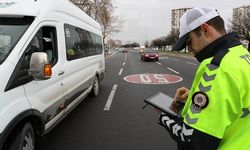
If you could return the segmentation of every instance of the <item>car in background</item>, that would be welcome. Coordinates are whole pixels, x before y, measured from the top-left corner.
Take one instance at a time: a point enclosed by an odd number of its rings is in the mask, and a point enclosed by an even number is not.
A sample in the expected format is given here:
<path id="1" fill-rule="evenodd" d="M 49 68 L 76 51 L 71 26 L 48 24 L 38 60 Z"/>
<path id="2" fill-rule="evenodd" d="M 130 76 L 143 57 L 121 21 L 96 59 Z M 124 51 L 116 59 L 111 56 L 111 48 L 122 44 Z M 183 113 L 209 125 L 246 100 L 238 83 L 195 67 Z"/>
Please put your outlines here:
<path id="1" fill-rule="evenodd" d="M 158 61 L 159 60 L 159 56 L 158 52 L 152 49 L 147 49 L 142 52 L 141 53 L 141 59 L 142 61 L 151 60 Z"/>
<path id="2" fill-rule="evenodd" d="M 129 50 L 125 48 L 123 49 L 122 50 L 123 53 L 127 53 L 128 51 Z"/>

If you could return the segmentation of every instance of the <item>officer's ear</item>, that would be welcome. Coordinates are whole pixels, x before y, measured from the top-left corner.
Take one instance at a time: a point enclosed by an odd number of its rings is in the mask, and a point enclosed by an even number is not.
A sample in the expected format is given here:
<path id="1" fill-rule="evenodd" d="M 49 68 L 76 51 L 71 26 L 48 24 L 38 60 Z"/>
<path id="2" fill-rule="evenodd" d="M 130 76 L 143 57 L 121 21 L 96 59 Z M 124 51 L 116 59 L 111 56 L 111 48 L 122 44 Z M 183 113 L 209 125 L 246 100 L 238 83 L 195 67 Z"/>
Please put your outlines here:
<path id="1" fill-rule="evenodd" d="M 211 28 L 207 23 L 203 23 L 201 26 L 201 34 L 202 34 L 207 37 L 211 34 Z"/>

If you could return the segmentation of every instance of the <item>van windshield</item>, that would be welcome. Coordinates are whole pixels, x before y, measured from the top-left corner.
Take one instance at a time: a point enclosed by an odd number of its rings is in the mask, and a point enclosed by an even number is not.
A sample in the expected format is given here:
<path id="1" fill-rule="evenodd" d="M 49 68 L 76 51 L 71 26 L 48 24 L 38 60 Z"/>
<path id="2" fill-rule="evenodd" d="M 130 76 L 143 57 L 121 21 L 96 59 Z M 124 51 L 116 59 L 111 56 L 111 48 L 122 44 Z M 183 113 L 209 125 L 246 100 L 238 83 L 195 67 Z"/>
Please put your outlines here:
<path id="1" fill-rule="evenodd" d="M 34 18 L 35 17 L 20 17 L 16 18 L 12 17 L 1 17 L 0 15 L 0 64 L 2 64 L 7 57 L 15 46 L 24 33 L 32 22 L 33 22 Z"/>

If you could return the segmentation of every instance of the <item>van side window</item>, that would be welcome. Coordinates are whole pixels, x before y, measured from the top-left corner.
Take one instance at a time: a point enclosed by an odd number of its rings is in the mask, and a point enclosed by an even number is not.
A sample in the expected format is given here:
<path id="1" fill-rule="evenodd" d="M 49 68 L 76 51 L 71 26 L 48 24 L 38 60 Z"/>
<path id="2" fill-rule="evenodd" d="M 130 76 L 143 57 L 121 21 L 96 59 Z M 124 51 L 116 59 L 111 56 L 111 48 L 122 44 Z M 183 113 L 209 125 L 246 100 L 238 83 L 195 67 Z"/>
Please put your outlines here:
<path id="1" fill-rule="evenodd" d="M 52 66 L 55 65 L 58 59 L 57 55 L 58 51 L 57 52 L 56 28 L 54 27 L 50 27 L 46 26 L 39 29 L 39 30 L 33 38 L 30 43 L 26 49 L 24 53 L 25 60 L 28 65 L 30 61 L 30 58 L 33 52 L 43 52 L 47 53 L 49 61 Z"/>
<path id="2" fill-rule="evenodd" d="M 101 36 L 80 28 L 72 26 L 72 25 L 65 24 L 65 30 L 66 48 L 66 52 L 67 60 L 72 60 L 90 56 L 100 54 L 102 54 L 103 51 L 102 40 Z"/>
<path id="3" fill-rule="evenodd" d="M 33 78 L 28 74 L 30 59 L 33 52 L 46 52 L 48 55 L 49 61 L 52 66 L 53 66 L 57 63 L 58 57 L 56 30 L 56 28 L 54 27 L 45 26 L 41 28 L 40 28 L 31 41 L 24 52 L 17 65 L 14 71 L 8 84 L 8 88 L 6 89 L 11 89 L 29 82 L 33 80 Z"/>
<path id="4" fill-rule="evenodd" d="M 79 51 L 80 47 L 80 39 L 79 35 L 74 28 L 67 28 L 69 27 L 65 28 L 66 44 L 66 50 L 67 60 L 71 60 L 79 58 L 81 58 L 81 55 Z"/>
<path id="5" fill-rule="evenodd" d="M 58 59 L 58 54 L 57 41 L 56 28 L 54 27 L 43 27 L 42 30 L 42 46 L 43 52 L 46 52 L 48 56 L 50 64 L 53 66 L 57 63 Z"/>

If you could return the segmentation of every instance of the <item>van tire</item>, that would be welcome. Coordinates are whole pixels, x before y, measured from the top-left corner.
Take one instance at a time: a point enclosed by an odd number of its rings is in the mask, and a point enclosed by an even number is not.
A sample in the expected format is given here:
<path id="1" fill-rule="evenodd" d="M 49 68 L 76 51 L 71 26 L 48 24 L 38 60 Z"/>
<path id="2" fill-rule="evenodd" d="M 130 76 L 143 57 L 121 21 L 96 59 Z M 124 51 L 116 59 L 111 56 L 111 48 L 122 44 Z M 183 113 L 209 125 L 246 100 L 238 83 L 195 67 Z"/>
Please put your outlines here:
<path id="1" fill-rule="evenodd" d="M 90 95 L 94 97 L 98 96 L 100 88 L 100 84 L 99 80 L 97 76 L 96 75 L 93 83 L 92 88 Z"/>
<path id="2" fill-rule="evenodd" d="M 17 133 L 14 135 L 14 139 L 10 144 L 9 150 L 35 150 L 35 134 L 33 126 L 29 122 L 25 124 L 24 125 L 21 130 L 16 129 Z"/>

